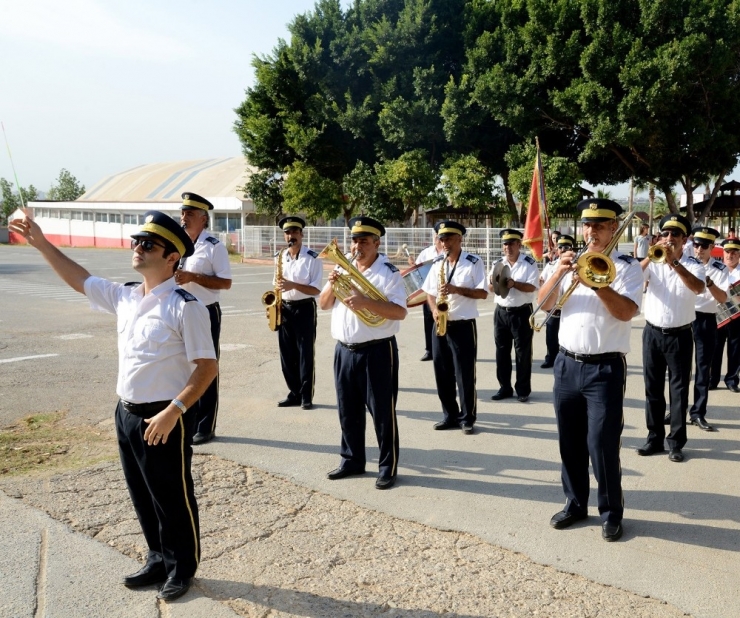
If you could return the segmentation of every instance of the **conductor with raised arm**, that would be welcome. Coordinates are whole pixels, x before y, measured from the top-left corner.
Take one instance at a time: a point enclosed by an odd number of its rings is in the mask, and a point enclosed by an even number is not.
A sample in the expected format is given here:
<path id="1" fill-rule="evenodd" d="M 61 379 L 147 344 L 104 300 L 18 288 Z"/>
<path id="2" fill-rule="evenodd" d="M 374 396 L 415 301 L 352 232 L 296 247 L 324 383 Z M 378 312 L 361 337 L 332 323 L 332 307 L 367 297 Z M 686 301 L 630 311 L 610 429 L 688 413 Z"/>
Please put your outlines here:
<path id="1" fill-rule="evenodd" d="M 191 469 L 194 417 L 188 409 L 195 405 L 217 373 L 217 360 L 210 332 L 208 311 L 193 295 L 177 287 L 173 276 L 181 258 L 193 255 L 193 244 L 186 232 L 166 214 L 149 210 L 139 231 L 132 235 L 132 265 L 145 281 L 140 284 L 122 284 L 95 277 L 52 245 L 44 236 L 38 225 L 28 218 L 12 221 L 10 229 L 24 237 L 45 259 L 69 286 L 88 297 L 92 308 L 117 315 L 119 364 L 116 390 L 120 399 L 114 412 L 121 463 L 130 495 L 149 549 L 145 566 L 137 572 L 124 578 L 122 583 L 131 588 L 163 583 L 157 596 L 167 602 L 180 597 L 189 589 L 200 558 L 199 522 Z"/>

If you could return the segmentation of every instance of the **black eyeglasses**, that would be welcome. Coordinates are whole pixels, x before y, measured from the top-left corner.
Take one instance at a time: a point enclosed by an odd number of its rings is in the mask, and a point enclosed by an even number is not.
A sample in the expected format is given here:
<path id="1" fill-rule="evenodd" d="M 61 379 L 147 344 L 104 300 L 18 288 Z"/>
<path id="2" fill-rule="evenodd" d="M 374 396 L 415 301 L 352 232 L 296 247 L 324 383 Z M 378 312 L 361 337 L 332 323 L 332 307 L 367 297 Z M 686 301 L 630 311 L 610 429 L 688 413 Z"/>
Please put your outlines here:
<path id="1" fill-rule="evenodd" d="M 131 249 L 134 250 L 137 246 L 141 246 L 142 250 L 145 252 L 149 252 L 153 251 L 154 247 L 160 247 L 164 249 L 164 245 L 157 243 L 147 239 L 143 239 L 133 238 L 131 241 Z"/>
<path id="2" fill-rule="evenodd" d="M 670 237 L 668 236 L 675 237 L 679 237 L 683 235 L 680 231 L 668 230 L 664 230 L 666 231 L 662 231 L 660 235 L 665 238 Z"/>

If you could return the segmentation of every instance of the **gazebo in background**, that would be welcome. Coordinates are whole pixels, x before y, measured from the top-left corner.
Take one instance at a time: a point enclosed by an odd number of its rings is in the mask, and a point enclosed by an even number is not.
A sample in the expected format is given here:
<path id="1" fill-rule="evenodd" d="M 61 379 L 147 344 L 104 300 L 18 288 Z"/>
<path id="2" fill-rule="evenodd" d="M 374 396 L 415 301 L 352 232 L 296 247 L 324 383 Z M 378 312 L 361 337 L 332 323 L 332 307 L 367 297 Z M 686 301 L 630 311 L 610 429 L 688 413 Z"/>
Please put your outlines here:
<path id="1" fill-rule="evenodd" d="M 720 186 L 720 194 L 716 197 L 707 218 L 718 219 L 723 222 L 726 222 L 726 226 L 721 225 L 719 231 L 725 236 L 729 228 L 736 228 L 736 221 L 740 212 L 740 195 L 737 194 L 740 189 L 740 182 L 733 180 Z M 706 206 L 709 200 L 707 199 L 694 204 L 694 212 L 697 213 L 702 211 Z"/>

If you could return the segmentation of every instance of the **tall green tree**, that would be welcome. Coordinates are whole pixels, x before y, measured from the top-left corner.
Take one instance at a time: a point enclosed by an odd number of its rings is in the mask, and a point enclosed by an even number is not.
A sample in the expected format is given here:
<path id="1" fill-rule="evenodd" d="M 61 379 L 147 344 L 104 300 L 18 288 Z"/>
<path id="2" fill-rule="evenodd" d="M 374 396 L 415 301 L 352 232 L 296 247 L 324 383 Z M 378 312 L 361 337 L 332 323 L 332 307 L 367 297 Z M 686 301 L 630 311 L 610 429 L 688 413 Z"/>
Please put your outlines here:
<path id="1" fill-rule="evenodd" d="M 473 154 L 450 156 L 445 160 L 441 176 L 441 188 L 451 207 L 469 209 L 473 212 L 482 212 L 496 206 L 500 210 L 504 203 L 502 199 L 493 174 Z"/>
<path id="2" fill-rule="evenodd" d="M 52 201 L 73 201 L 77 199 L 85 193 L 85 186 L 80 183 L 69 171 L 63 168 L 60 172 L 55 184 L 52 185 L 45 199 Z"/>
<path id="3" fill-rule="evenodd" d="M 538 134 L 545 152 L 556 151 L 578 163 L 591 184 L 613 184 L 633 176 L 637 181 L 654 183 L 668 198 L 672 212 L 678 208 L 670 196 L 673 185 L 680 182 L 689 197 L 688 216 L 693 219 L 692 192 L 711 175 L 722 176 L 735 166 L 740 152 L 740 114 L 736 113 L 740 92 L 737 68 L 740 58 L 740 4 L 735 0 L 513 0 L 503 3 L 501 25 L 493 35 L 481 37 L 475 57 L 481 79 L 476 83 L 475 100 L 504 124 L 527 138 Z M 487 61 L 485 51 L 495 45 L 505 56 Z"/>
<path id="4" fill-rule="evenodd" d="M 19 193 L 13 190 L 13 184 L 4 178 L 0 178 L 0 195 L 2 198 L 2 202 L 0 210 L 0 219 L 5 225 L 10 215 L 16 210 L 21 207 L 28 204 L 29 201 L 34 201 L 38 199 L 38 191 L 33 185 L 29 185 L 26 189 L 21 187 Z"/>

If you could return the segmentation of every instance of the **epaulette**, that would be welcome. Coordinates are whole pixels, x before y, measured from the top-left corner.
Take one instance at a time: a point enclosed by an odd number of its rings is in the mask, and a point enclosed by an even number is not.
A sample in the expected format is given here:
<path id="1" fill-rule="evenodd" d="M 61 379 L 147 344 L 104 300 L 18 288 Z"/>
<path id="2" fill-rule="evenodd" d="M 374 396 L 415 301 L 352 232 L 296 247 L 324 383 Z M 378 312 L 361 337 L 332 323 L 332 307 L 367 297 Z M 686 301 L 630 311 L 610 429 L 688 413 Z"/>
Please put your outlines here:
<path id="1" fill-rule="evenodd" d="M 283 250 L 281 249 L 274 253 L 274 257 L 277 258 L 278 256 Z"/>
<path id="2" fill-rule="evenodd" d="M 385 264 L 393 273 L 399 272 L 399 270 L 396 266 L 389 262 L 385 262 Z"/>
<path id="3" fill-rule="evenodd" d="M 435 263 L 441 260 L 445 259 L 445 254 L 443 253 L 434 258 L 433 263 Z"/>
<path id="4" fill-rule="evenodd" d="M 135 281 L 130 281 L 132 282 L 127 282 L 122 285 L 126 286 L 135 286 L 140 285 L 141 282 Z"/>
<path id="5" fill-rule="evenodd" d="M 218 244 L 219 242 L 219 240 L 213 237 L 212 237 L 209 236 L 204 239 L 214 245 Z"/>
<path id="6" fill-rule="evenodd" d="M 727 268 L 725 264 L 716 259 L 712 261 L 712 265 L 716 268 L 721 271 Z"/>
<path id="7" fill-rule="evenodd" d="M 503 261 L 503 256 L 495 260 L 494 260 L 493 264 L 496 264 Z"/>
<path id="8" fill-rule="evenodd" d="M 197 298 L 187 291 L 181 288 L 174 288 L 174 291 L 182 297 L 185 301 L 186 302 L 195 301 L 198 299 Z"/>
<path id="9" fill-rule="evenodd" d="M 525 254 L 524 259 L 525 261 L 532 265 L 534 265 L 536 264 L 536 260 L 530 256 L 526 255 Z"/>
<path id="10" fill-rule="evenodd" d="M 318 258 L 318 253 L 310 249 L 307 249 L 307 254 L 314 258 Z"/>
<path id="11" fill-rule="evenodd" d="M 630 264 L 637 259 L 633 257 L 625 254 L 621 254 L 618 259 L 620 259 L 624 261 L 629 264 Z"/>
<path id="12" fill-rule="evenodd" d="M 468 254 L 465 258 L 473 264 L 476 264 L 479 260 L 480 259 L 476 256 L 471 254 Z"/>
<path id="13" fill-rule="evenodd" d="M 692 261 L 697 264 L 703 265 L 702 262 L 695 257 L 693 256 L 689 256 L 687 260 Z"/>

